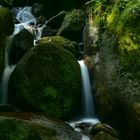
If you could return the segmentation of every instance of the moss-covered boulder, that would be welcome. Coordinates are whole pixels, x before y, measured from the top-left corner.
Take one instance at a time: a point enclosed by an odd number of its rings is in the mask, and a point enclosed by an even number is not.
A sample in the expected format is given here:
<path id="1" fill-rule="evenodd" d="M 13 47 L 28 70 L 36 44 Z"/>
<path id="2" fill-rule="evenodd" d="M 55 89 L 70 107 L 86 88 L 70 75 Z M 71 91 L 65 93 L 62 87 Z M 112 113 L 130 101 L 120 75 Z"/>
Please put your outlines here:
<path id="1" fill-rule="evenodd" d="M 62 47 L 56 46 L 52 43 L 46 42 L 48 43 L 43 43 L 29 50 L 20 61 L 17 65 L 14 71 L 11 76 L 9 86 L 9 102 L 24 110 L 37 111 L 44 112 L 49 115 L 57 118 L 64 119 L 69 118 L 76 115 L 79 111 L 80 99 L 81 84 L 80 71 L 79 65 L 77 61 L 73 55 L 68 51 Z"/>
<path id="2" fill-rule="evenodd" d="M 8 113 L 2 114 L 0 113 L 1 114 L 0 119 L 0 139 L 3 140 L 27 140 L 27 139 L 31 140 L 35 139 L 34 140 L 71 140 L 75 139 L 77 140 L 81 140 L 81 134 L 79 134 L 72 129 L 69 125 L 61 121 L 49 119 L 41 115 L 37 115 L 29 113 Z"/>
<path id="3" fill-rule="evenodd" d="M 93 11 L 93 20 L 99 28 L 99 39 L 96 45 L 99 49 L 99 59 L 98 63 L 94 66 L 96 83 L 96 94 L 95 98 L 96 102 L 96 109 L 97 113 L 101 118 L 104 121 L 116 127 L 121 133 L 123 139 L 128 139 L 133 140 L 139 138 L 140 128 L 140 119 L 139 121 L 140 116 L 139 112 L 140 96 L 140 73 L 139 69 L 140 65 L 140 41 L 139 43 L 140 29 L 139 27 L 140 23 L 140 1 L 136 0 L 132 1 L 128 0 L 122 1 L 124 0 L 116 0 L 118 1 L 108 3 L 105 1 L 96 3 Z"/>
<path id="4" fill-rule="evenodd" d="M 108 139 L 115 140 L 119 140 L 120 139 L 119 136 L 118 132 L 110 126 L 106 124 L 102 123 L 98 123 L 94 125 L 93 125 L 90 131 L 90 133 L 95 140 L 98 139 L 96 140 L 100 139 L 98 140 L 102 139 L 101 140 L 103 139 L 108 140 Z"/>
<path id="5" fill-rule="evenodd" d="M 60 35 L 65 37 L 71 40 L 80 41 L 82 40 L 82 34 L 86 19 L 86 18 L 85 14 L 83 10 L 79 10 L 75 9 L 71 11 L 67 13 L 67 14 L 64 19 L 64 20 L 57 33 L 57 35 Z"/>
<path id="6" fill-rule="evenodd" d="M 54 46 L 58 47 L 62 47 L 69 51 L 75 56 L 76 56 L 78 49 L 78 44 L 76 42 L 72 41 L 69 40 L 63 37 L 59 36 L 51 36 L 49 37 L 45 37 L 38 41 L 39 46 L 40 45 L 43 45 L 48 43 Z"/>
<path id="7" fill-rule="evenodd" d="M 0 8 L 0 79 L 4 68 L 4 59 L 5 55 L 4 57 L 5 40 L 6 36 L 11 35 L 14 29 L 14 24 L 12 14 L 7 8 Z"/>

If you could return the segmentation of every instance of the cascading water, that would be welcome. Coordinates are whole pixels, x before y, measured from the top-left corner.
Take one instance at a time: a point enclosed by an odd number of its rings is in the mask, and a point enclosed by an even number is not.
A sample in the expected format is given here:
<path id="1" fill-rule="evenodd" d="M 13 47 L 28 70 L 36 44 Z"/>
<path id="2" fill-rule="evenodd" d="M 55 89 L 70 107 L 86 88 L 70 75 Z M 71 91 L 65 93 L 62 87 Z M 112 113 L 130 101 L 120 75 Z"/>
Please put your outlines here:
<path id="1" fill-rule="evenodd" d="M 76 131 L 80 132 L 81 130 L 78 126 L 78 125 L 83 123 L 87 124 L 86 123 L 91 125 L 91 126 L 96 124 L 97 123 L 101 122 L 97 119 L 99 118 L 95 118 L 94 109 L 94 104 L 92 94 L 90 82 L 88 69 L 86 65 L 83 60 L 79 61 L 78 60 L 81 69 L 82 85 L 82 100 L 83 116 L 80 120 L 71 122 L 69 123 L 75 130 Z M 90 139 L 86 137 L 86 140 L 88 140 Z"/>
<path id="2" fill-rule="evenodd" d="M 28 6 L 27 6 L 23 8 L 14 8 L 16 19 L 19 23 L 17 24 L 15 24 L 15 29 L 13 34 L 17 34 L 18 33 L 24 28 L 30 32 L 34 35 L 34 45 L 36 45 L 36 41 L 40 39 L 41 39 L 43 29 L 46 25 L 46 23 L 40 27 L 38 25 L 37 27 L 37 22 L 36 18 L 32 15 L 31 10 L 32 12 L 32 7 Z"/>
<path id="3" fill-rule="evenodd" d="M 2 105 L 6 105 L 8 103 L 7 99 L 8 89 L 8 85 L 9 79 L 16 65 L 10 65 L 9 62 L 9 55 L 13 40 L 15 34 L 19 33 L 23 28 L 27 29 L 29 31 L 33 34 L 35 35 L 35 40 L 37 40 L 41 38 L 42 31 L 44 27 L 45 26 L 39 27 L 35 27 L 36 25 L 36 21 L 35 17 L 31 14 L 31 9 L 32 11 L 31 7 L 28 6 L 23 8 L 18 8 L 17 11 L 16 18 L 18 22 L 20 22 L 19 24 L 15 24 L 15 29 L 13 35 L 12 35 L 8 37 L 7 38 L 5 44 L 5 67 L 2 77 L 0 87 L 0 104 Z M 34 25 L 29 25 L 32 23 L 34 23 Z"/>
<path id="4" fill-rule="evenodd" d="M 84 117 L 89 118 L 93 117 L 94 115 L 94 107 L 92 94 L 91 89 L 89 75 L 88 69 L 83 60 L 79 61 L 79 62 L 81 70 L 82 84 L 82 95 L 83 109 Z"/>
<path id="5" fill-rule="evenodd" d="M 10 76 L 13 71 L 15 67 L 15 65 L 9 65 L 9 54 L 13 40 L 13 36 L 8 36 L 10 37 L 7 37 L 5 45 L 5 67 L 2 77 L 0 88 L 0 104 L 7 104 L 7 100 L 8 88 L 8 84 Z"/>

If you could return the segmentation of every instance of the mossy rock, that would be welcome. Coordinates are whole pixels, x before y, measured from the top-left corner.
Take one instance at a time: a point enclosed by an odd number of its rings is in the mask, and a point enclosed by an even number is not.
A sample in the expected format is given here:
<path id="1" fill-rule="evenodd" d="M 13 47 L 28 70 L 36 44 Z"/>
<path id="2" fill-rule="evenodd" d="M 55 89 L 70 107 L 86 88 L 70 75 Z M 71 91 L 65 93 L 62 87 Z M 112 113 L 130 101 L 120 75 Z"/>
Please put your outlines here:
<path id="1" fill-rule="evenodd" d="M 64 19 L 64 20 L 57 33 L 57 35 L 60 35 L 65 37 L 71 40 L 80 41 L 85 23 L 86 19 L 86 18 L 85 14 L 83 10 L 79 10 L 75 9 L 71 11 L 67 13 L 67 14 Z"/>
<path id="2" fill-rule="evenodd" d="M 30 115 L 34 118 L 21 118 L 17 116 L 17 117 L 11 116 L 13 115 L 6 116 L 6 114 L 1 116 L 0 117 L 0 139 L 3 140 L 63 140 L 73 140 L 73 138 L 79 140 L 81 139 L 81 135 L 73 131 L 71 127 L 67 125 L 63 122 L 60 122 L 55 120 L 51 120 L 43 116 L 39 115 L 40 116 L 34 115 Z M 29 115 L 28 114 L 24 114 L 23 116 L 26 115 L 29 117 Z M 21 115 L 20 113 L 16 115 L 20 115 L 22 116 L 22 112 Z"/>
<path id="3" fill-rule="evenodd" d="M 80 101 L 81 83 L 80 72 L 80 68 L 78 63 L 71 53 L 62 47 L 58 47 L 50 43 L 45 44 L 41 44 L 29 50 L 17 65 L 14 71 L 11 76 L 9 85 L 9 102 L 24 110 L 37 111 L 44 112 L 49 115 L 57 118 L 64 119 L 69 118 L 76 115 L 77 112 L 79 112 Z"/>
<path id="4" fill-rule="evenodd" d="M 54 46 L 58 47 L 62 47 L 69 51 L 75 56 L 77 56 L 75 55 L 79 52 L 77 52 L 78 48 L 77 49 L 78 45 L 76 42 L 72 41 L 69 40 L 63 37 L 59 36 L 51 36 L 49 37 L 45 37 L 38 41 L 38 44 L 41 45 L 48 44 L 48 43 L 53 45 Z"/>
<path id="5" fill-rule="evenodd" d="M 56 136 L 56 132 L 55 131 L 51 129 L 40 125 L 41 124 L 36 124 L 32 122 L 28 121 L 20 120 L 21 119 L 12 118 L 0 117 L 0 139 L 7 140 L 5 139 L 10 140 L 23 140 L 28 139 L 33 140 L 33 139 L 37 140 L 41 140 L 43 136 L 43 139 L 46 140 L 48 139 L 51 140 L 57 140 Z"/>

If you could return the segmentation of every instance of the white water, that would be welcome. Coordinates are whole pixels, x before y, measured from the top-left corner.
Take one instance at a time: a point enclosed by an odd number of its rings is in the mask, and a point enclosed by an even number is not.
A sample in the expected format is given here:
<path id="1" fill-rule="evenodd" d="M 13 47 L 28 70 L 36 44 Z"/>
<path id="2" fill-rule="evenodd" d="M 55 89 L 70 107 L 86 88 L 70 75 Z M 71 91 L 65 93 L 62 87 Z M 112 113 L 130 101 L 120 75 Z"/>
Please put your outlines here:
<path id="1" fill-rule="evenodd" d="M 10 76 L 13 71 L 15 67 L 15 65 L 9 65 L 9 54 L 13 40 L 13 36 L 8 36 L 10 37 L 7 37 L 5 44 L 5 67 L 2 77 L 0 87 L 0 104 L 7 104 L 8 100 L 7 102 L 8 96 L 7 98 L 8 94 L 8 85 Z"/>
<path id="2" fill-rule="evenodd" d="M 28 31 L 34 35 L 34 43 L 35 41 L 41 39 L 42 33 L 42 31 L 45 26 L 46 25 L 42 25 L 42 27 L 37 27 L 36 24 L 37 23 L 36 19 L 32 14 L 31 12 L 32 8 L 28 6 L 27 6 L 23 8 L 17 8 L 16 19 L 21 23 L 15 24 L 15 29 L 13 35 L 7 37 L 5 44 L 5 69 L 4 69 L 1 81 L 0 88 L 0 104 L 4 104 L 4 105 L 8 103 L 7 98 L 8 91 L 8 87 L 9 79 L 16 65 L 9 65 L 9 55 L 13 40 L 15 34 L 17 34 L 24 28 L 28 30 Z M 16 8 L 15 9 L 16 11 Z M 32 24 L 34 25 L 31 25 Z"/>
<path id="3" fill-rule="evenodd" d="M 79 62 L 81 70 L 82 84 L 82 100 L 83 104 L 82 102 L 83 108 L 83 113 L 84 117 L 89 118 L 93 117 L 94 115 L 94 107 L 92 94 L 90 82 L 88 69 L 83 60 L 79 61 Z"/>
<path id="4" fill-rule="evenodd" d="M 46 25 L 47 21 L 46 22 L 45 24 L 41 26 L 42 27 L 37 26 L 37 22 L 36 18 L 32 15 L 31 10 L 32 12 L 32 7 L 28 6 L 27 6 L 23 8 L 19 8 L 22 9 L 17 13 L 16 17 L 17 21 L 21 22 L 19 24 L 15 24 L 15 29 L 14 34 L 17 34 L 18 33 L 24 28 L 34 35 L 34 45 L 36 45 L 36 41 L 41 39 L 42 33 L 43 30 Z"/>
<path id="5" fill-rule="evenodd" d="M 0 88 L 0 104 L 7 104 L 8 101 L 7 100 L 8 87 L 9 79 L 16 65 L 9 65 L 9 56 L 10 50 L 13 40 L 14 35 L 19 33 L 23 28 L 27 29 L 28 31 L 34 35 L 34 43 L 35 41 L 41 39 L 42 33 L 42 31 L 45 26 L 44 24 L 42 27 L 37 27 L 36 25 L 37 21 L 35 17 L 31 14 L 32 8 L 29 6 L 27 6 L 23 8 L 15 8 L 16 13 L 15 17 L 19 23 L 17 24 L 15 24 L 15 28 L 14 32 L 12 36 L 7 37 L 5 44 L 5 69 L 4 69 L 1 81 Z"/>
<path id="6" fill-rule="evenodd" d="M 69 122 L 69 124 L 73 127 L 75 131 L 79 132 L 83 131 L 79 128 L 78 126 L 77 128 L 78 124 L 85 123 L 85 124 L 87 123 L 91 125 L 92 126 L 100 122 L 98 118 L 95 118 L 94 110 L 94 106 L 92 94 L 89 75 L 88 69 L 83 60 L 79 61 L 78 61 L 80 65 L 81 70 L 82 84 L 82 102 L 83 114 L 83 118 L 79 119 L 81 120 Z M 84 135 L 83 134 L 82 140 L 90 140 L 90 138 Z"/>

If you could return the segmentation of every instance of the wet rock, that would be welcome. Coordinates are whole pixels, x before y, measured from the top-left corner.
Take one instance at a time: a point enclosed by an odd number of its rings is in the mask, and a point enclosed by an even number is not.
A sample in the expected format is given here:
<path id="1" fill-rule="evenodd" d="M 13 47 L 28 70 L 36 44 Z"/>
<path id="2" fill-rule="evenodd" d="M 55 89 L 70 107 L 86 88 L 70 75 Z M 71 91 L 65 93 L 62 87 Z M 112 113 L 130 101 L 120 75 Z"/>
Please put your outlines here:
<path id="1" fill-rule="evenodd" d="M 92 124 L 87 122 L 81 122 L 83 123 L 78 123 L 75 125 L 75 129 L 77 129 L 77 127 L 80 131 L 82 133 L 88 136 L 90 135 L 90 131 L 92 127 Z"/>
<path id="2" fill-rule="evenodd" d="M 42 115 L 38 115 L 31 113 L 3 113 L 5 114 L 0 113 L 0 138 L 3 139 L 18 139 L 22 140 L 26 139 L 47 140 L 63 140 L 81 140 L 81 135 L 74 131 L 73 130 L 69 125 L 61 121 L 50 119 Z M 8 130 L 8 134 L 7 132 Z"/>
<path id="3" fill-rule="evenodd" d="M 40 44 L 35 47 L 30 49 L 24 56 L 17 65 L 14 71 L 11 76 L 9 86 L 9 102 L 24 110 L 44 112 L 49 115 L 58 118 L 63 119 L 67 119 L 71 117 L 76 115 L 77 112 L 79 112 L 80 101 L 81 83 L 80 68 L 78 63 L 71 53 L 62 47 L 56 46 L 49 42 L 45 44 Z M 72 91 L 70 90 L 72 87 Z"/>
<path id="4" fill-rule="evenodd" d="M 80 41 L 81 41 L 81 39 L 82 35 L 85 22 L 86 19 L 84 11 L 80 10 L 77 10 L 75 9 L 70 12 L 68 12 L 64 19 L 64 22 L 63 20 L 62 24 L 57 33 L 57 35 L 60 35 L 65 37 L 71 40 Z"/>
<path id="5" fill-rule="evenodd" d="M 108 134 L 109 133 L 103 132 L 102 131 L 100 132 L 96 135 L 95 136 L 94 138 L 93 136 L 93 140 L 119 140 L 119 139 Z"/>
<path id="6" fill-rule="evenodd" d="M 28 49 L 33 47 L 33 43 L 34 37 L 28 30 L 24 29 L 22 30 L 17 34 L 14 36 L 13 44 L 10 52 L 9 57 L 10 64 L 17 64 L 18 62 L 24 55 L 27 51 Z"/>
<path id="7" fill-rule="evenodd" d="M 96 123 L 98 124 L 93 125 L 90 131 L 90 133 L 92 136 L 96 136 L 98 133 L 102 132 L 106 133 L 111 136 L 117 139 L 118 138 L 119 140 L 119 135 L 117 131 L 108 125 L 106 124 L 100 123 Z"/>

